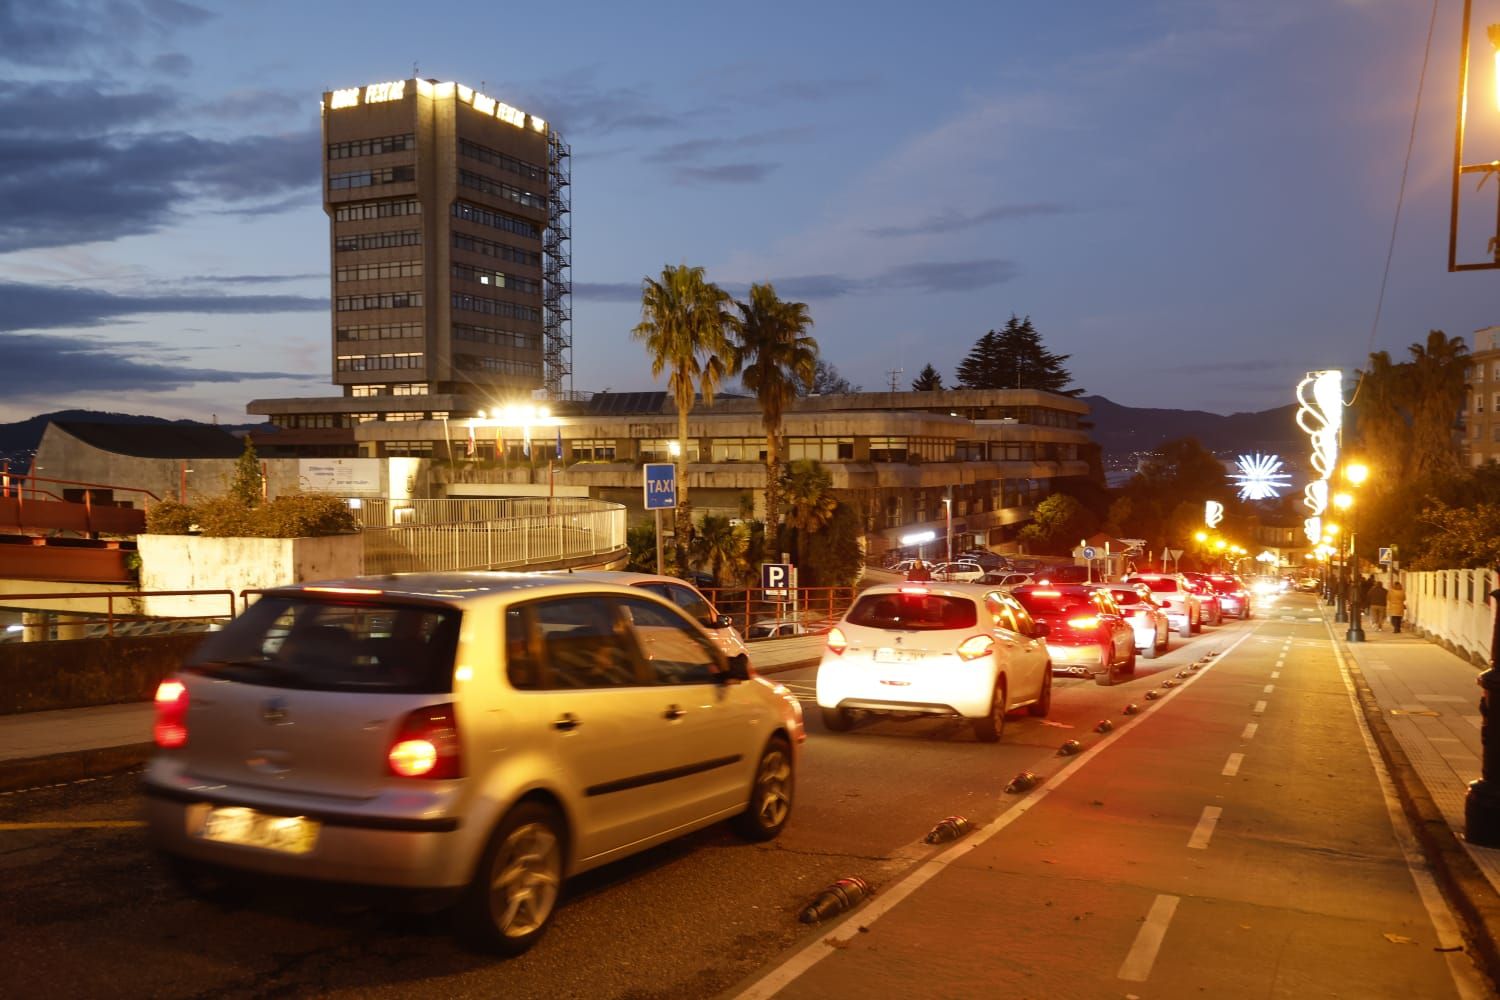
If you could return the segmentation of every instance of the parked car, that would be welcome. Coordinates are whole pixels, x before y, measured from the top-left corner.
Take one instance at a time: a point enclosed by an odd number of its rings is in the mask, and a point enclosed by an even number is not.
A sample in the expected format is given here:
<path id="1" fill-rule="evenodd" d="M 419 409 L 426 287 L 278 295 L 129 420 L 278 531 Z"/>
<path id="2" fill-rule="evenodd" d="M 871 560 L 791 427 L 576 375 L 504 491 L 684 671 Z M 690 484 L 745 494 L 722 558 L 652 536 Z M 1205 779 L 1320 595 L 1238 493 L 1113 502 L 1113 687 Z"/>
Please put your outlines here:
<path id="1" fill-rule="evenodd" d="M 958 558 L 963 561 L 975 562 L 988 572 L 1005 568 L 1006 560 L 1002 557 L 985 549 L 969 549 L 959 554 Z"/>
<path id="2" fill-rule="evenodd" d="M 1305 577 L 1298 580 L 1296 584 L 1296 591 L 1304 593 L 1316 593 L 1322 589 L 1322 583 L 1317 577 Z"/>
<path id="3" fill-rule="evenodd" d="M 563 575 L 574 580 L 616 584 L 640 588 L 663 598 L 681 609 L 696 621 L 710 634 L 723 652 L 729 657 L 747 653 L 745 645 L 730 616 L 720 613 L 710 601 L 693 585 L 677 577 L 625 571 L 588 570 L 584 571 L 560 571 L 559 575 Z"/>
<path id="4" fill-rule="evenodd" d="M 814 634 L 814 630 L 807 624 L 799 620 L 782 620 L 765 620 L 752 623 L 747 630 L 747 640 L 752 641 Z"/>
<path id="5" fill-rule="evenodd" d="M 1129 584 L 1117 583 L 1100 585 L 1100 589 L 1107 590 L 1134 631 L 1135 648 L 1140 656 L 1151 659 L 1168 650 L 1170 643 L 1171 622 L 1165 611 L 1154 599 L 1150 588 L 1144 584 Z"/>
<path id="6" fill-rule="evenodd" d="M 977 739 L 986 743 L 1000 740 L 1008 712 L 1024 706 L 1034 716 L 1045 717 L 1050 710 L 1052 683 L 1045 633 L 1018 602 L 1002 591 L 967 584 L 937 583 L 877 585 L 864 590 L 842 619 L 830 630 L 816 680 L 816 699 L 826 728 L 834 732 L 850 729 L 854 711 L 957 717 L 970 719 Z"/>
<path id="7" fill-rule="evenodd" d="M 1201 622 L 1213 626 L 1221 626 L 1224 613 L 1224 607 L 1210 577 L 1206 574 L 1194 572 L 1185 572 L 1181 574 L 1186 586 L 1199 597 L 1201 608 Z"/>
<path id="8" fill-rule="evenodd" d="M 1182 637 L 1188 637 L 1202 630 L 1202 606 L 1197 593 L 1188 587 L 1184 579 L 1176 574 L 1143 573 L 1128 577 L 1124 583 L 1144 583 L 1152 592 L 1154 599 L 1162 605 L 1172 624 L 1173 629 Z"/>
<path id="9" fill-rule="evenodd" d="M 1211 585 L 1216 592 L 1224 614 L 1243 620 L 1248 619 L 1252 616 L 1252 600 L 1250 590 L 1237 576 L 1214 574 L 1210 576 Z"/>
<path id="10" fill-rule="evenodd" d="M 1134 674 L 1136 657 L 1134 631 L 1107 590 L 1083 585 L 1033 584 L 1012 589 L 1011 593 L 1036 621 L 1047 626 L 1047 644 L 1054 672 L 1093 678 L 1098 685 L 1110 686 L 1121 674 Z"/>
<path id="11" fill-rule="evenodd" d="M 932 569 L 933 579 L 948 582 L 963 582 L 970 583 L 979 582 L 986 572 L 977 562 L 956 561 L 939 564 Z"/>
<path id="12" fill-rule="evenodd" d="M 1019 586 L 1035 582 L 1033 575 L 1000 570 L 985 573 L 979 582 L 983 584 L 1005 588 Z"/>
<path id="13" fill-rule="evenodd" d="M 148 839 L 190 882 L 216 869 L 441 892 L 456 897 L 460 931 L 498 953 L 516 954 L 532 946 L 549 926 L 566 878 L 727 818 L 750 840 L 773 839 L 789 821 L 803 728 L 798 702 L 788 690 L 756 676 L 743 655 L 729 657 L 677 606 L 639 588 L 551 574 L 443 573 L 358 578 L 274 589 L 202 644 L 156 692 L 155 754 L 144 777 Z"/>

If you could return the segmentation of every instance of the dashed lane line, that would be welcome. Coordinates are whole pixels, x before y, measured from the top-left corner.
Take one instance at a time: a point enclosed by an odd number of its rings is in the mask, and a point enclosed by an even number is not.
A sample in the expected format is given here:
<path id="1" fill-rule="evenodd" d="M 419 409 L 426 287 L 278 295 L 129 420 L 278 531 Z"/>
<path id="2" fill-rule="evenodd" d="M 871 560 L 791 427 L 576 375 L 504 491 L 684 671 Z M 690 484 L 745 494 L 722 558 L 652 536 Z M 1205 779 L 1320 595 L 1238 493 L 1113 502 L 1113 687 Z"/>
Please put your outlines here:
<path id="1" fill-rule="evenodd" d="M 1263 714 L 1265 711 L 1267 706 L 1267 702 L 1263 700 L 1256 702 L 1252 710 L 1254 714 Z"/>
<path id="2" fill-rule="evenodd" d="M 1244 753 L 1234 753 L 1230 754 L 1224 767 L 1221 772 L 1222 776 L 1227 776 L 1231 777 L 1236 776 L 1241 765 L 1244 759 Z"/>
<path id="3" fill-rule="evenodd" d="M 1180 898 L 1176 896 L 1158 894 L 1130 950 L 1117 975 L 1120 979 L 1133 982 L 1146 982 L 1149 976 Z"/>
<path id="4" fill-rule="evenodd" d="M 1241 737 L 1242 740 L 1248 740 L 1254 737 L 1258 729 L 1258 723 L 1251 722 L 1246 724 Z"/>
<path id="5" fill-rule="evenodd" d="M 1215 806 L 1206 806 L 1188 842 L 1188 848 L 1202 850 L 1207 848 L 1222 812 L 1222 808 Z"/>
<path id="6" fill-rule="evenodd" d="M 48 830 L 123 828 L 140 828 L 146 825 L 144 821 L 106 820 L 89 821 L 22 822 L 0 823 L 0 831 Z"/>
<path id="7" fill-rule="evenodd" d="M 1263 693 L 1273 693 L 1275 686 L 1274 684 L 1266 684 L 1263 689 Z"/>

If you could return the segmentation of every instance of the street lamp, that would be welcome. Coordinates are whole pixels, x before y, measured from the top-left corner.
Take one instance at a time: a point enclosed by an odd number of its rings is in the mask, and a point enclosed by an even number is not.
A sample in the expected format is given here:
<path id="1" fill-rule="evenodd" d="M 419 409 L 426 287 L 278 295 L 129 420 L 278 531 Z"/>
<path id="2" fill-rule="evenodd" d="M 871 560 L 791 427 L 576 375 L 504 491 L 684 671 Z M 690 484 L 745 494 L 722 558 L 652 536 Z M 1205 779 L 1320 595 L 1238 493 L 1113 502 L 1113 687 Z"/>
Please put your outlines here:
<path id="1" fill-rule="evenodd" d="M 1323 543 L 1329 550 L 1330 571 L 1328 575 L 1325 597 L 1326 602 L 1336 606 L 1335 622 L 1347 622 L 1347 615 L 1343 602 L 1344 595 L 1342 587 L 1343 567 L 1342 546 L 1337 539 L 1342 526 L 1334 522 L 1328 522 L 1324 527 Z"/>
<path id="2" fill-rule="evenodd" d="M 1340 493 L 1339 496 L 1349 498 L 1341 507 L 1352 509 L 1349 547 L 1352 560 L 1353 579 L 1350 594 L 1350 626 L 1346 634 L 1346 642 L 1364 642 L 1366 637 L 1363 629 L 1359 572 L 1360 564 L 1357 549 L 1358 507 L 1352 494 Z M 1361 462 L 1351 462 L 1345 466 L 1343 471 L 1344 479 L 1356 489 L 1368 480 L 1369 468 Z"/>

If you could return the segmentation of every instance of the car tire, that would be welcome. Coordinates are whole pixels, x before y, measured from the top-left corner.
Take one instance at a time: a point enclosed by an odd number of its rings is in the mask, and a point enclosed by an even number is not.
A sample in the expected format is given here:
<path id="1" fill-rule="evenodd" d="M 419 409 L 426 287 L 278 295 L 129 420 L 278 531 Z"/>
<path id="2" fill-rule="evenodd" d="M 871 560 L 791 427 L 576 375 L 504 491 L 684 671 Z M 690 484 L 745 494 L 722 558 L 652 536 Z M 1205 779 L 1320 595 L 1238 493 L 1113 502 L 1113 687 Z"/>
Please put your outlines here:
<path id="1" fill-rule="evenodd" d="M 1137 654 L 1136 650 L 1132 644 L 1129 654 L 1123 668 L 1123 673 L 1128 676 L 1133 676 L 1136 670 Z"/>
<path id="2" fill-rule="evenodd" d="M 556 810 L 539 802 L 523 801 L 512 809 L 495 828 L 456 911 L 461 936 L 483 951 L 509 956 L 520 955 L 536 944 L 549 926 L 559 899 L 563 881 L 564 825 Z"/>
<path id="3" fill-rule="evenodd" d="M 1178 629 L 1179 635 L 1183 638 L 1190 638 L 1194 632 L 1192 625 L 1191 620 L 1187 618 L 1182 626 Z"/>
<path id="4" fill-rule="evenodd" d="M 1051 665 L 1049 662 L 1044 669 L 1044 674 L 1041 693 L 1037 701 L 1027 707 L 1028 714 L 1033 717 L 1044 718 L 1049 715 L 1052 696 L 1052 672 Z"/>
<path id="5" fill-rule="evenodd" d="M 1003 735 L 1008 704 L 1007 690 L 1005 682 L 1002 678 L 995 686 L 988 715 L 972 720 L 975 737 L 979 742 L 990 743 L 998 743 Z"/>
<path id="6" fill-rule="evenodd" d="M 1148 645 L 1140 650 L 1140 655 L 1147 659 L 1153 659 L 1157 657 L 1160 651 L 1156 639 L 1156 635 L 1154 631 Z"/>
<path id="7" fill-rule="evenodd" d="M 1201 617 L 1192 623 L 1192 634 L 1201 634 L 1204 624 Z"/>
<path id="8" fill-rule="evenodd" d="M 849 709 L 838 707 L 820 707 L 821 714 L 824 727 L 829 731 L 838 732 L 846 731 L 851 727 L 852 721 Z"/>
<path id="9" fill-rule="evenodd" d="M 756 842 L 769 841 L 778 835 L 789 820 L 794 797 L 794 773 L 790 745 L 779 735 L 768 741 L 758 763 L 747 806 L 743 812 L 732 818 L 731 825 L 737 834 L 747 840 Z"/>
<path id="10" fill-rule="evenodd" d="M 1113 686 L 1115 679 L 1115 667 L 1113 650 L 1112 646 L 1106 646 L 1101 654 L 1101 670 L 1094 674 L 1095 683 L 1100 686 Z"/>

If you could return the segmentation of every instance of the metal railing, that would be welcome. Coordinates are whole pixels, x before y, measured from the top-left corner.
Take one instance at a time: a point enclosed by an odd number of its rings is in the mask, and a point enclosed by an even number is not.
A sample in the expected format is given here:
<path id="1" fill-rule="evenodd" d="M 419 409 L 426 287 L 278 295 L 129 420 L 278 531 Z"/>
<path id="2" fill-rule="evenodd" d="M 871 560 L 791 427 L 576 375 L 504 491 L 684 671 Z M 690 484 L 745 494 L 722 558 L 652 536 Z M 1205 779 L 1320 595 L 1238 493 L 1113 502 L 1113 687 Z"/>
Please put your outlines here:
<path id="1" fill-rule="evenodd" d="M 766 591 L 758 589 L 720 588 L 701 588 L 720 613 L 728 615 L 742 634 L 747 634 L 750 627 L 759 623 L 774 621 L 799 623 L 809 632 L 825 631 L 840 619 L 851 605 L 858 590 L 852 587 L 801 587 L 778 592 L 786 596 L 766 598 Z"/>
<path id="2" fill-rule="evenodd" d="M 385 498 L 362 498 L 354 509 L 355 518 L 363 528 L 374 528 L 418 524 L 440 525 L 547 515 L 566 515 L 592 513 L 607 510 L 622 509 L 617 505 L 582 497 L 529 497 L 417 499 L 393 500 Z"/>
<path id="3" fill-rule="evenodd" d="M 620 552 L 626 548 L 626 520 L 624 507 L 590 500 L 551 498 L 552 504 L 572 506 L 576 512 L 537 513 L 454 523 L 416 523 L 367 528 L 362 532 L 364 544 L 364 570 L 367 574 L 502 569 L 555 565 Z M 549 498 L 517 501 L 512 509 L 525 509 L 525 505 L 540 504 L 544 510 Z"/>
<path id="4" fill-rule="evenodd" d="M 167 630 L 168 625 L 194 625 L 203 629 L 229 621 L 237 615 L 236 595 L 230 590 L 206 590 L 114 591 L 90 591 L 14 594 L 0 595 L 0 605 L 20 610 L 23 619 L 18 630 L 22 642 L 51 640 L 54 627 L 59 639 L 118 635 Z M 144 615 L 139 610 L 147 597 L 223 597 L 228 614 L 164 615 Z M 68 607 L 52 607 L 57 602 L 67 602 Z"/>

